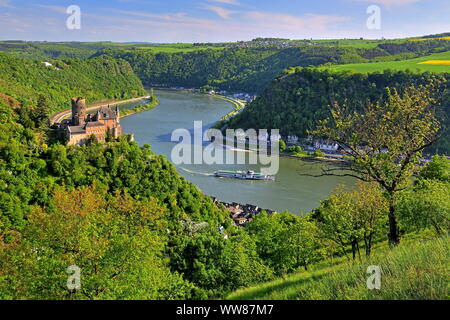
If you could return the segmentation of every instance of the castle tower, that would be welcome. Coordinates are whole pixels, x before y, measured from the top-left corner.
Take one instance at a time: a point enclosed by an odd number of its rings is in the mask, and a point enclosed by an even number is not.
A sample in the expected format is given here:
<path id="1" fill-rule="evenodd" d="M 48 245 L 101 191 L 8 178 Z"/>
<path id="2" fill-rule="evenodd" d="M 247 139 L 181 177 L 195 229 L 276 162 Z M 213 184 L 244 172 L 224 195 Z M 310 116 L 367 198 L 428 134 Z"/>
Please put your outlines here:
<path id="1" fill-rule="evenodd" d="M 120 122 L 120 111 L 118 106 L 116 106 L 116 114 L 117 124 L 121 123 Z"/>
<path id="2" fill-rule="evenodd" d="M 72 125 L 77 126 L 84 125 L 85 123 L 86 116 L 87 112 L 86 101 L 84 98 L 73 98 L 71 99 L 72 105 Z"/>

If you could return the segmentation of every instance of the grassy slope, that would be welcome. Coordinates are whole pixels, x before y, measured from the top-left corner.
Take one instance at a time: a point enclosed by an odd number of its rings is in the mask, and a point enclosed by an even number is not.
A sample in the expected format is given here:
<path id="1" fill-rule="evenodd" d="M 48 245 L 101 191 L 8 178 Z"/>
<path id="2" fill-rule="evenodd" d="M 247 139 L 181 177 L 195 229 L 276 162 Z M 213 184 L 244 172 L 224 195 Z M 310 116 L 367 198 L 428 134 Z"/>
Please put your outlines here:
<path id="1" fill-rule="evenodd" d="M 397 61 L 383 62 L 371 63 L 349 64 L 336 66 L 332 66 L 331 68 L 338 71 L 345 70 L 350 70 L 363 73 L 377 72 L 381 72 L 388 69 L 397 70 L 405 70 L 410 69 L 411 71 L 419 73 L 428 71 L 431 72 L 435 72 L 439 73 L 450 72 L 450 66 L 446 66 L 424 65 L 419 63 L 430 60 L 450 60 L 450 51 L 448 52 L 438 53 L 418 58 L 407 60 Z"/>
<path id="2" fill-rule="evenodd" d="M 294 300 L 327 299 L 336 300 L 349 299 L 353 300 L 368 299 L 450 299 L 449 284 L 450 276 L 449 260 L 450 237 L 421 242 L 417 241 L 406 243 L 395 249 L 379 248 L 373 257 L 368 260 L 363 258 L 362 262 L 355 264 L 343 261 L 336 261 L 331 266 L 318 265 L 310 271 L 291 275 L 284 279 L 280 279 L 253 287 L 239 290 L 230 295 L 227 299 L 236 300 Z M 366 284 L 368 276 L 365 271 L 369 265 L 380 265 L 382 270 L 382 290 L 368 290 Z"/>

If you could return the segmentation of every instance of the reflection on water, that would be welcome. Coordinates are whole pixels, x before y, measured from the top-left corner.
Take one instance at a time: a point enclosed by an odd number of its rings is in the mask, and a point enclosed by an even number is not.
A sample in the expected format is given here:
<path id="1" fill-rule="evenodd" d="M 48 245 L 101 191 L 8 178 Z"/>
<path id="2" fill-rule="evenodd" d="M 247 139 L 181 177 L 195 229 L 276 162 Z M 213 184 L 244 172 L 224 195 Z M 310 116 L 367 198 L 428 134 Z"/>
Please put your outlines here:
<path id="1" fill-rule="evenodd" d="M 353 179 L 345 177 L 325 177 L 317 178 L 301 175 L 305 174 L 317 174 L 321 172 L 321 163 L 307 162 L 290 158 L 280 158 L 280 168 L 275 181 L 248 181 L 216 178 L 211 176 L 216 170 L 252 170 L 259 171 L 260 165 L 181 165 L 177 166 L 179 173 L 198 186 L 205 194 L 216 197 L 223 201 L 255 204 L 261 207 L 280 211 L 287 210 L 295 213 L 311 211 L 319 205 L 319 201 L 327 197 L 338 184 L 353 185 Z M 192 133 L 194 126 L 194 121 L 202 121 L 205 129 L 213 125 L 215 121 L 232 110 L 232 105 L 225 101 L 208 96 L 182 92 L 155 90 L 155 93 L 161 103 L 153 110 L 127 117 L 121 120 L 124 132 L 134 134 L 136 141 L 140 144 L 150 144 L 156 153 L 165 155 L 170 160 L 172 149 L 177 143 L 171 141 L 172 131 L 178 129 L 189 129 Z M 234 156 L 235 152 L 226 149 L 225 154 Z M 137 104 L 131 104 L 123 107 L 131 108 Z"/>

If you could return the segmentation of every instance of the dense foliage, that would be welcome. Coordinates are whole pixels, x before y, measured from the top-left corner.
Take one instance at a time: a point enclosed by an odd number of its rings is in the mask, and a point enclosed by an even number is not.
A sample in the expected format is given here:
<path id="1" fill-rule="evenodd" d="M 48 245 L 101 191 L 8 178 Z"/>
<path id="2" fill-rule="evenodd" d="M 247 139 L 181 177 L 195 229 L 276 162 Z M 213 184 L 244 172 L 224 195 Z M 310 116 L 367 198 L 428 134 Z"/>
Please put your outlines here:
<path id="1" fill-rule="evenodd" d="M 196 187 L 179 176 L 174 167 L 162 156 L 155 155 L 148 146 L 140 147 L 125 136 L 119 141 L 102 144 L 91 143 L 82 147 L 68 147 L 58 144 L 47 145 L 36 140 L 33 130 L 25 128 L 16 122 L 17 117 L 9 106 L 2 104 L 0 160 L 0 248 L 0 297 L 5 298 L 109 299 L 144 298 L 163 299 L 220 296 L 239 287 L 270 278 L 271 270 L 259 261 L 250 241 L 241 242 L 238 238 L 227 241 L 223 235 L 234 233 L 239 237 L 239 231 L 232 224 L 224 210 L 218 207 Z M 74 293 L 64 287 L 65 269 L 74 263 L 83 270 L 85 290 Z M 212 252 L 209 243 L 205 252 L 196 252 L 203 259 L 191 260 L 189 247 L 203 241 L 214 241 L 221 253 Z M 242 277 L 243 273 L 254 272 L 259 268 L 261 272 L 253 277 Z M 201 269 L 210 273 L 205 281 Z M 195 268 L 184 266 L 195 261 Z M 222 234 L 218 231 L 221 225 L 226 227 Z M 235 274 L 235 281 L 230 281 L 230 274 Z"/>
<path id="2" fill-rule="evenodd" d="M 330 117 L 331 106 L 335 104 L 345 105 L 351 110 L 361 110 L 369 102 L 375 103 L 387 99 L 386 87 L 396 88 L 400 91 L 410 85 L 424 85 L 432 81 L 440 83 L 440 100 L 436 102 L 441 105 L 438 116 L 444 126 L 450 124 L 450 118 L 449 75 L 439 75 L 428 73 L 418 75 L 410 72 L 399 72 L 385 71 L 381 73 L 362 74 L 349 72 L 337 72 L 326 70 L 318 70 L 314 68 L 298 68 L 293 71 L 277 78 L 261 95 L 242 112 L 229 122 L 229 127 L 246 129 L 254 128 L 279 129 L 282 136 L 295 135 L 306 139 L 309 130 L 314 130 L 320 121 Z M 440 152 L 450 153 L 450 140 L 448 131 L 442 130 L 443 136 L 433 149 Z"/>
<path id="3" fill-rule="evenodd" d="M 305 44 L 289 48 L 281 48 L 277 46 L 265 46 L 245 48 L 230 48 L 219 50 L 206 50 L 183 53 L 155 53 L 150 50 L 146 50 L 135 48 L 128 50 L 107 49 L 99 54 L 109 54 L 127 60 L 145 85 L 154 86 L 179 86 L 191 88 L 197 88 L 208 85 L 217 89 L 255 93 L 262 92 L 272 80 L 288 67 L 301 67 L 316 66 L 326 64 L 342 64 L 381 61 L 390 61 L 411 58 L 435 52 L 449 51 L 450 47 L 450 41 L 439 40 L 425 42 L 381 43 L 374 48 L 363 48 L 324 44 Z"/>
<path id="4" fill-rule="evenodd" d="M 88 145 L 78 147 L 64 146 L 47 138 L 46 119 L 51 111 L 66 109 L 70 96 L 86 96 L 89 102 L 105 99 L 123 99 L 144 94 L 141 83 L 134 74 L 130 63 L 146 84 L 197 86 L 208 84 L 229 89 L 261 90 L 279 71 L 292 64 L 320 64 L 331 61 L 341 63 L 365 58 L 359 54 L 368 52 L 357 48 L 346 49 L 326 46 L 306 46 L 281 50 L 275 47 L 159 54 L 137 50 L 107 51 L 94 58 L 51 60 L 51 67 L 39 61 L 22 59 L 0 52 L 0 299 L 192 299 L 221 298 L 234 290 L 272 279 L 277 275 L 309 268 L 316 263 L 324 263 L 327 258 L 337 259 L 351 251 L 355 260 L 361 246 L 369 257 L 374 244 L 386 240 L 384 217 L 386 198 L 379 188 L 365 184 L 356 191 L 339 190 L 328 198 L 314 214 L 298 217 L 288 213 L 260 214 L 244 228 L 235 226 L 228 213 L 177 173 L 174 166 L 166 159 L 153 153 L 149 145 L 140 146 L 127 136 L 100 145 L 90 138 Z M 356 110 L 367 100 L 382 100 L 384 88 L 394 83 L 398 86 L 425 83 L 437 75 L 414 76 L 408 73 L 388 73 L 365 76 L 346 73 L 324 73 L 309 69 L 298 69 L 293 75 L 285 75 L 274 82 L 275 91 L 270 88 L 235 121 L 243 121 L 247 112 L 265 114 L 256 127 L 267 123 L 269 119 L 278 125 L 289 124 L 282 133 L 302 134 L 327 115 L 328 107 L 335 99 L 349 103 Z M 399 220 L 402 233 L 418 231 L 441 236 L 448 235 L 448 191 L 449 163 L 447 158 L 436 157 L 420 174 L 416 182 L 399 197 Z M 78 291 L 67 287 L 68 269 L 74 266 L 81 268 L 82 285 Z M 281 103 L 277 110 L 264 109 L 261 101 L 273 99 L 275 103 Z M 417 46 L 425 50 L 441 50 L 432 45 Z M 433 260 L 438 264 L 445 260 L 437 255 Z M 440 273 L 432 279 L 441 280 Z"/>
<path id="5" fill-rule="evenodd" d="M 85 60 L 77 59 L 48 60 L 51 66 L 46 66 L 42 61 L 17 58 L 10 54 L 0 53 L 0 94 L 8 99 L 17 100 L 23 107 L 35 106 L 40 96 L 45 97 L 52 111 L 60 111 L 70 108 L 70 98 L 77 96 L 86 97 L 88 104 L 102 100 L 118 100 L 141 96 L 146 94 L 139 79 L 135 75 L 129 64 L 122 60 L 118 60 L 105 56 Z"/>

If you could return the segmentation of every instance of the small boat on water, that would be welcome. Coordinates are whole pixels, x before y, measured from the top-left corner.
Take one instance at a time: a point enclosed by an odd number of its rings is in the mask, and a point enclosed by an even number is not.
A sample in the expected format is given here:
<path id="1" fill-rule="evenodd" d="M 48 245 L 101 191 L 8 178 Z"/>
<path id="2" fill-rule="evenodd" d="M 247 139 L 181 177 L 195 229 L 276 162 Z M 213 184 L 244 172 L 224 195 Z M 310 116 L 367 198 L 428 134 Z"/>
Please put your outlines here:
<path id="1" fill-rule="evenodd" d="M 226 178 L 238 179 L 245 180 L 260 180 L 271 181 L 276 180 L 274 176 L 265 175 L 261 173 L 257 173 L 251 170 L 245 171 L 225 171 L 221 170 L 223 171 L 216 171 L 214 174 L 215 177 Z"/>

